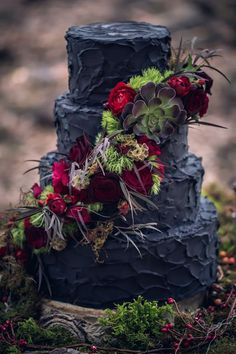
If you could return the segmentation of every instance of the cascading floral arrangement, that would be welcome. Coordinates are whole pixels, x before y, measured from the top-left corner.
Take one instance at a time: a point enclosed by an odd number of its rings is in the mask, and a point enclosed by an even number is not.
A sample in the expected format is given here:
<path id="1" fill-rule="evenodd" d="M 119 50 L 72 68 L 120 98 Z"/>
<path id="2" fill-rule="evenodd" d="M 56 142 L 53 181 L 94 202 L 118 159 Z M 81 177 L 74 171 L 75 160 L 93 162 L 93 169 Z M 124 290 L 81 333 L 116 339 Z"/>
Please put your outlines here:
<path id="1" fill-rule="evenodd" d="M 67 157 L 53 163 L 51 171 L 51 183 L 42 188 L 36 183 L 29 192 L 23 194 L 21 204 L 15 211 L 15 216 L 8 224 L 7 232 L 0 243 L 0 257 L 10 252 L 14 253 L 16 258 L 23 263 L 27 261 L 27 256 L 31 251 L 36 254 L 53 250 L 60 251 L 65 248 L 69 239 L 74 238 L 77 242 L 91 244 L 98 260 L 100 250 L 109 235 L 124 236 L 136 247 L 132 239 L 133 234 L 144 236 L 142 229 L 156 229 L 156 224 L 135 224 L 135 213 L 145 210 L 146 203 L 152 203 L 150 196 L 158 194 L 164 175 L 164 166 L 161 159 L 161 143 L 181 125 L 192 123 L 218 126 L 201 120 L 207 111 L 213 80 L 202 70 L 206 67 L 217 70 L 210 66 L 208 60 L 218 54 L 212 51 L 203 51 L 194 55 L 188 54 L 184 56 L 180 47 L 173 61 L 173 57 L 168 70 L 162 73 L 156 68 L 149 68 L 143 71 L 142 75 L 131 77 L 128 83 L 120 82 L 111 90 L 102 117 L 102 128 L 93 145 L 86 135 L 77 138 Z M 126 223 L 127 217 L 131 218 L 131 222 Z"/>

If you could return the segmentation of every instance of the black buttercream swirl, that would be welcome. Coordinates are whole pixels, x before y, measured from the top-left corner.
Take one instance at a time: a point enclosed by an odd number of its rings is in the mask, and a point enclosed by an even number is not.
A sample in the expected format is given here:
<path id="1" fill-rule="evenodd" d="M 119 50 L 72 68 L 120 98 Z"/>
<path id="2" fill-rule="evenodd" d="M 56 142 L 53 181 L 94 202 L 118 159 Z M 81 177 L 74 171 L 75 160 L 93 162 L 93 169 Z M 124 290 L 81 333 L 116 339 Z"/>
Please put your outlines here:
<path id="1" fill-rule="evenodd" d="M 109 92 L 115 85 L 119 81 L 128 81 L 131 76 L 139 74 L 143 69 L 154 66 L 163 71 L 165 70 L 170 53 L 170 33 L 165 27 L 152 25 L 147 23 L 127 22 L 108 23 L 103 23 L 77 27 L 70 27 L 66 34 L 68 58 L 69 76 L 69 87 L 72 99 L 82 104 L 89 104 L 89 106 L 100 105 L 105 102 Z"/>

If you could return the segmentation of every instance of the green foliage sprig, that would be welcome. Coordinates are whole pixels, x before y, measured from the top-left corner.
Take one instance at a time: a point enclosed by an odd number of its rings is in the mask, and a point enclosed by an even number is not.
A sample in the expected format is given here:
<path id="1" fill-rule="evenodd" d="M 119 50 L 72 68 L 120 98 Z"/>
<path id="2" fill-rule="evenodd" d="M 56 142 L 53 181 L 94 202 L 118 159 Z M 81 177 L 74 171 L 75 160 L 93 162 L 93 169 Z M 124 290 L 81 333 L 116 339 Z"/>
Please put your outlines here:
<path id="1" fill-rule="evenodd" d="M 124 155 L 119 154 L 117 150 L 112 146 L 111 146 L 107 149 L 106 154 L 106 160 L 105 164 L 108 171 L 111 172 L 121 175 L 123 170 L 127 169 L 130 170 L 133 168 L 133 162 L 131 159 Z"/>
<path id="2" fill-rule="evenodd" d="M 115 311 L 110 310 L 106 310 L 106 316 L 100 319 L 99 321 L 102 326 L 108 330 L 108 334 L 107 341 L 111 341 L 115 338 L 119 347 L 142 350 L 146 350 L 155 346 L 155 342 L 163 336 L 160 331 L 161 327 L 170 322 L 174 320 L 174 312 L 171 305 L 166 305 L 159 307 L 157 301 L 147 301 L 140 296 L 132 302 L 123 303 L 122 305 L 117 305 Z"/>
<path id="3" fill-rule="evenodd" d="M 140 88 L 149 82 L 152 82 L 156 84 L 160 83 L 160 82 L 165 80 L 168 77 L 173 74 L 173 71 L 168 70 L 163 73 L 162 73 L 157 69 L 154 67 L 150 67 L 150 68 L 143 70 L 142 75 L 139 75 L 131 77 L 129 84 L 133 89 L 138 91 Z"/>
<path id="4" fill-rule="evenodd" d="M 114 116 L 111 111 L 107 110 L 105 110 L 102 115 L 102 124 L 101 122 L 102 127 L 109 135 L 121 129 L 121 125 L 118 119 L 115 117 Z"/>

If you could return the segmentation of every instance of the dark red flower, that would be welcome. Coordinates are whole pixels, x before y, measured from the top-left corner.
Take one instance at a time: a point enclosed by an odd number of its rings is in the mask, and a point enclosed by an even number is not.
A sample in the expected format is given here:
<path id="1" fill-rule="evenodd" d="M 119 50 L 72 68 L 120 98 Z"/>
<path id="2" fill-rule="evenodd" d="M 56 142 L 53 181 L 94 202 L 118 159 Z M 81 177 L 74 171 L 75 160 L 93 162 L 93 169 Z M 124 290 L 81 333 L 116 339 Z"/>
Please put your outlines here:
<path id="1" fill-rule="evenodd" d="M 104 176 L 102 173 L 98 173 L 91 178 L 90 184 L 88 188 L 89 199 L 93 202 L 110 203 L 119 201 L 120 198 L 122 194 L 120 184 L 119 177 L 116 175 L 112 173 L 106 173 Z"/>
<path id="2" fill-rule="evenodd" d="M 32 187 L 31 189 L 35 198 L 38 198 L 40 195 L 42 191 L 42 189 L 36 182 Z"/>
<path id="3" fill-rule="evenodd" d="M 79 199 L 78 195 L 70 195 L 68 194 L 64 196 L 64 201 L 69 204 L 76 204 L 79 200 Z"/>
<path id="4" fill-rule="evenodd" d="M 68 216 L 66 217 L 72 218 L 79 222 L 81 222 L 81 217 L 85 224 L 89 223 L 91 221 L 91 217 L 87 209 L 81 206 L 73 206 L 69 208 L 66 215 Z"/>
<path id="5" fill-rule="evenodd" d="M 47 200 L 46 202 L 50 210 L 54 212 L 55 214 L 59 215 L 63 214 L 66 210 L 66 204 L 64 200 L 63 200 L 61 195 L 60 194 L 52 193 L 54 194 L 50 194 L 47 196 Z"/>
<path id="6" fill-rule="evenodd" d="M 154 156 L 152 155 L 160 156 L 161 153 L 159 145 L 153 140 L 149 139 L 146 135 L 142 135 L 138 137 L 137 136 L 137 140 L 139 144 L 144 144 L 144 143 L 148 146 L 149 152 L 149 156 Z"/>
<path id="7" fill-rule="evenodd" d="M 31 227 L 32 225 L 30 221 L 30 218 L 28 217 L 24 219 L 24 228 L 27 229 Z"/>
<path id="8" fill-rule="evenodd" d="M 6 246 L 2 246 L 1 248 L 0 246 L 0 257 L 4 257 L 7 253 L 7 247 Z"/>
<path id="9" fill-rule="evenodd" d="M 47 243 L 48 240 L 46 231 L 42 228 L 32 226 L 29 228 L 25 229 L 25 234 L 27 243 L 30 248 L 35 249 L 40 249 L 44 247 L 46 247 Z"/>
<path id="10" fill-rule="evenodd" d="M 28 255 L 26 251 L 23 249 L 16 249 L 15 252 L 15 258 L 19 263 L 24 264 L 26 263 L 28 259 Z"/>
<path id="11" fill-rule="evenodd" d="M 213 80 L 209 75 L 202 71 L 200 71 L 196 72 L 197 75 L 201 77 L 204 81 L 205 87 L 205 91 L 206 93 L 211 95 L 211 89 L 213 84 Z"/>
<path id="12" fill-rule="evenodd" d="M 192 115 L 199 114 L 201 118 L 207 111 L 208 109 L 208 105 L 209 99 L 207 95 L 204 91 L 203 89 L 197 88 L 193 88 L 190 93 L 185 97 L 184 102 L 185 109 L 186 109 L 189 115 Z"/>
<path id="13" fill-rule="evenodd" d="M 135 165 L 137 170 L 137 174 L 133 168 L 131 171 L 127 170 L 123 171 L 122 178 L 126 184 L 129 188 L 138 192 L 142 194 L 148 195 L 151 189 L 153 184 L 152 175 L 150 168 L 141 162 L 140 162 L 135 163 Z"/>
<path id="14" fill-rule="evenodd" d="M 125 105 L 130 102 L 133 102 L 136 95 L 136 91 L 134 90 L 128 85 L 123 82 L 119 82 L 111 91 L 109 95 L 107 104 L 107 108 L 111 110 L 114 115 L 120 115 Z"/>
<path id="15" fill-rule="evenodd" d="M 182 97 L 187 95 L 190 91 L 192 86 L 190 81 L 188 77 L 184 76 L 173 76 L 167 81 L 170 86 L 174 89 L 175 89 L 177 96 L 178 96 Z"/>
<path id="16" fill-rule="evenodd" d="M 72 162 L 76 162 L 80 165 L 82 165 L 85 161 L 87 157 L 90 153 L 92 149 L 91 143 L 89 141 L 87 136 L 85 135 L 81 136 L 76 139 L 76 143 L 71 147 L 69 154 L 69 158 Z"/>
<path id="17" fill-rule="evenodd" d="M 54 162 L 53 166 L 52 183 L 54 190 L 57 193 L 68 193 L 69 173 L 69 167 L 68 163 L 64 160 L 63 159 L 57 162 Z"/>

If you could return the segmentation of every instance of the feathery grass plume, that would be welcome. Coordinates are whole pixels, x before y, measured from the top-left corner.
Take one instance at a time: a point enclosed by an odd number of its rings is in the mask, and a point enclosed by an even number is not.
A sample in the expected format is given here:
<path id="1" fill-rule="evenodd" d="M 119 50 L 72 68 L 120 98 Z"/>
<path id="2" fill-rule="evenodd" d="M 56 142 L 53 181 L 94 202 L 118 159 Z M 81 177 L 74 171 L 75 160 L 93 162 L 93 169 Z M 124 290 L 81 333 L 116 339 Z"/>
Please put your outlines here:
<path id="1" fill-rule="evenodd" d="M 151 194 L 157 195 L 160 191 L 160 177 L 158 175 L 152 174 L 153 185 L 151 189 Z"/>
<path id="2" fill-rule="evenodd" d="M 138 75 L 130 78 L 129 84 L 133 89 L 137 91 L 143 86 L 149 82 L 153 82 L 153 83 L 157 84 L 163 81 L 168 77 L 173 74 L 173 71 L 168 70 L 163 73 L 161 73 L 158 69 L 154 67 L 151 67 L 142 71 L 142 75 Z"/>
<path id="3" fill-rule="evenodd" d="M 24 225 L 24 221 L 19 221 L 11 231 L 11 235 L 13 239 L 13 243 L 17 246 L 21 248 L 23 247 L 23 244 L 25 240 Z"/>
<path id="4" fill-rule="evenodd" d="M 117 174 L 121 175 L 123 170 L 127 169 L 130 170 L 133 168 L 133 161 L 126 156 L 119 154 L 116 149 L 112 146 L 110 146 L 106 151 L 106 159 L 105 163 L 106 167 L 109 172 L 117 173 Z"/>
<path id="5" fill-rule="evenodd" d="M 121 128 L 120 122 L 114 116 L 111 111 L 107 110 L 104 110 L 102 116 L 102 128 L 109 134 L 111 134 L 115 132 L 116 131 L 120 130 Z"/>

